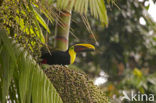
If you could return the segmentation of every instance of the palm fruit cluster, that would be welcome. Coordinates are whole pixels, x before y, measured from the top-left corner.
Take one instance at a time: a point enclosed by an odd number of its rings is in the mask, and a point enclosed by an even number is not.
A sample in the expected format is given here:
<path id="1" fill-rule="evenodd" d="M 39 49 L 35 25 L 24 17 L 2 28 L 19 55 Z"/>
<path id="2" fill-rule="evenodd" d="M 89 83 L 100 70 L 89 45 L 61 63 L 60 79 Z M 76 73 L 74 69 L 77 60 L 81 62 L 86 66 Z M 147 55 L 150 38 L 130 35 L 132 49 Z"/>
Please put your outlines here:
<path id="1" fill-rule="evenodd" d="M 0 29 L 2 29 L 7 30 L 8 34 L 24 47 L 37 61 L 39 56 L 40 58 L 40 49 L 42 45 L 38 37 L 37 38 L 36 32 L 39 32 L 35 29 L 37 28 L 34 22 L 34 16 L 32 15 L 33 13 L 32 11 L 26 8 L 24 10 L 24 6 L 26 6 L 22 0 L 1 0 L 4 2 L 1 2 L 0 7 Z M 32 32 L 33 31 L 35 32 Z"/>
<path id="2" fill-rule="evenodd" d="M 52 83 L 56 89 L 57 91 L 60 95 L 63 101 L 63 103 L 109 103 L 109 101 L 107 97 L 105 95 L 103 91 L 98 88 L 98 87 L 94 85 L 92 81 L 90 81 L 85 73 L 82 73 L 77 71 L 73 69 L 70 69 L 64 66 L 58 65 L 54 65 L 46 69 L 44 69 L 44 71 L 49 79 L 50 79 Z"/>

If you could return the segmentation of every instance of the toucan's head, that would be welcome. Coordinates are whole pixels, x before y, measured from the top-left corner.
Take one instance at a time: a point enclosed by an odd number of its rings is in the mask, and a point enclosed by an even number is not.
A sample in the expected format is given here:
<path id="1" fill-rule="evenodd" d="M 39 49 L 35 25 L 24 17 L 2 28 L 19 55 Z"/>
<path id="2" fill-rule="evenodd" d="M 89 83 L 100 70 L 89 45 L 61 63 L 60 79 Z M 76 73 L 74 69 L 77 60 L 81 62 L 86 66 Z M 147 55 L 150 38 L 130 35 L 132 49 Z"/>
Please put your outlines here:
<path id="1" fill-rule="evenodd" d="M 68 51 L 71 58 L 70 57 L 70 61 L 71 65 L 75 60 L 76 56 L 77 53 L 82 52 L 94 51 L 95 49 L 95 47 L 93 45 L 89 44 L 77 44 L 73 45 L 72 47 L 70 47 Z"/>

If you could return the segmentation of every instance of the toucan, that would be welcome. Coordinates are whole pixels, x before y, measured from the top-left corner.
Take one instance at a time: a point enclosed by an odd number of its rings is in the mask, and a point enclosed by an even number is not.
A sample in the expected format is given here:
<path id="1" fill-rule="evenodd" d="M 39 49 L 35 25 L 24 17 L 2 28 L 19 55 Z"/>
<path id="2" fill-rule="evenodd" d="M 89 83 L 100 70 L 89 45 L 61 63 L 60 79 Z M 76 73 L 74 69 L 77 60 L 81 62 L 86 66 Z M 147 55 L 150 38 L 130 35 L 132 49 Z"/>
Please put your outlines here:
<path id="1" fill-rule="evenodd" d="M 56 50 L 50 53 L 46 52 L 48 53 L 43 53 L 41 57 L 42 59 L 41 63 L 44 64 L 54 65 L 55 64 L 62 65 L 66 65 L 73 64 L 76 58 L 77 53 L 82 52 L 94 51 L 95 49 L 95 47 L 93 45 L 89 44 L 76 44 L 72 46 L 66 51 L 65 52 L 63 51 Z"/>

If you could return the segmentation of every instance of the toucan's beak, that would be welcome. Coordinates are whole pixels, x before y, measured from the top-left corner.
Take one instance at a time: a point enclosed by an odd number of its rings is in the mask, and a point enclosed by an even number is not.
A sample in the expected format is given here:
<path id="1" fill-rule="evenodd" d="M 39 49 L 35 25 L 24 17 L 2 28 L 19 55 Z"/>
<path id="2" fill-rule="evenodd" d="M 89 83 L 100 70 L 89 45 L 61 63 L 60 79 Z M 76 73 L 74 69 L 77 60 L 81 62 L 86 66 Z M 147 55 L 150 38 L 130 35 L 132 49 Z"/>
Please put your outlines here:
<path id="1" fill-rule="evenodd" d="M 77 52 L 83 52 L 94 51 L 95 49 L 95 47 L 93 45 L 89 44 L 78 44 L 74 45 L 74 51 Z"/>

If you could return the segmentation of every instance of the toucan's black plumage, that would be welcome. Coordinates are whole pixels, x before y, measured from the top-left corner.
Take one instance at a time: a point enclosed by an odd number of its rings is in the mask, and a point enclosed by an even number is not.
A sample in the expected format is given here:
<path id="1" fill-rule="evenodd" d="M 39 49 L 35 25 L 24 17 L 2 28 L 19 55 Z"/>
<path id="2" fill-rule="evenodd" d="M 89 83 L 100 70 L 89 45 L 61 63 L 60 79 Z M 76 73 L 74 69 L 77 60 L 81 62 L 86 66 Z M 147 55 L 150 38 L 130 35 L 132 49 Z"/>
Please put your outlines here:
<path id="1" fill-rule="evenodd" d="M 68 52 L 66 51 L 67 52 L 59 51 L 54 51 L 52 52 L 50 53 L 52 54 L 48 53 L 44 53 L 41 58 L 43 59 L 42 62 L 44 64 L 50 64 L 48 65 L 59 64 L 66 65 L 70 64 L 70 56 Z"/>
<path id="2" fill-rule="evenodd" d="M 48 64 L 51 65 L 55 64 L 64 65 L 73 64 L 75 60 L 76 56 L 77 53 L 80 52 L 91 51 L 95 50 L 95 47 L 93 45 L 89 44 L 78 44 L 74 45 L 71 47 L 66 51 L 65 52 L 61 51 L 54 51 L 50 53 L 52 54 L 48 53 L 43 53 L 41 57 L 42 58 L 42 62 L 40 63 L 44 64 Z"/>

